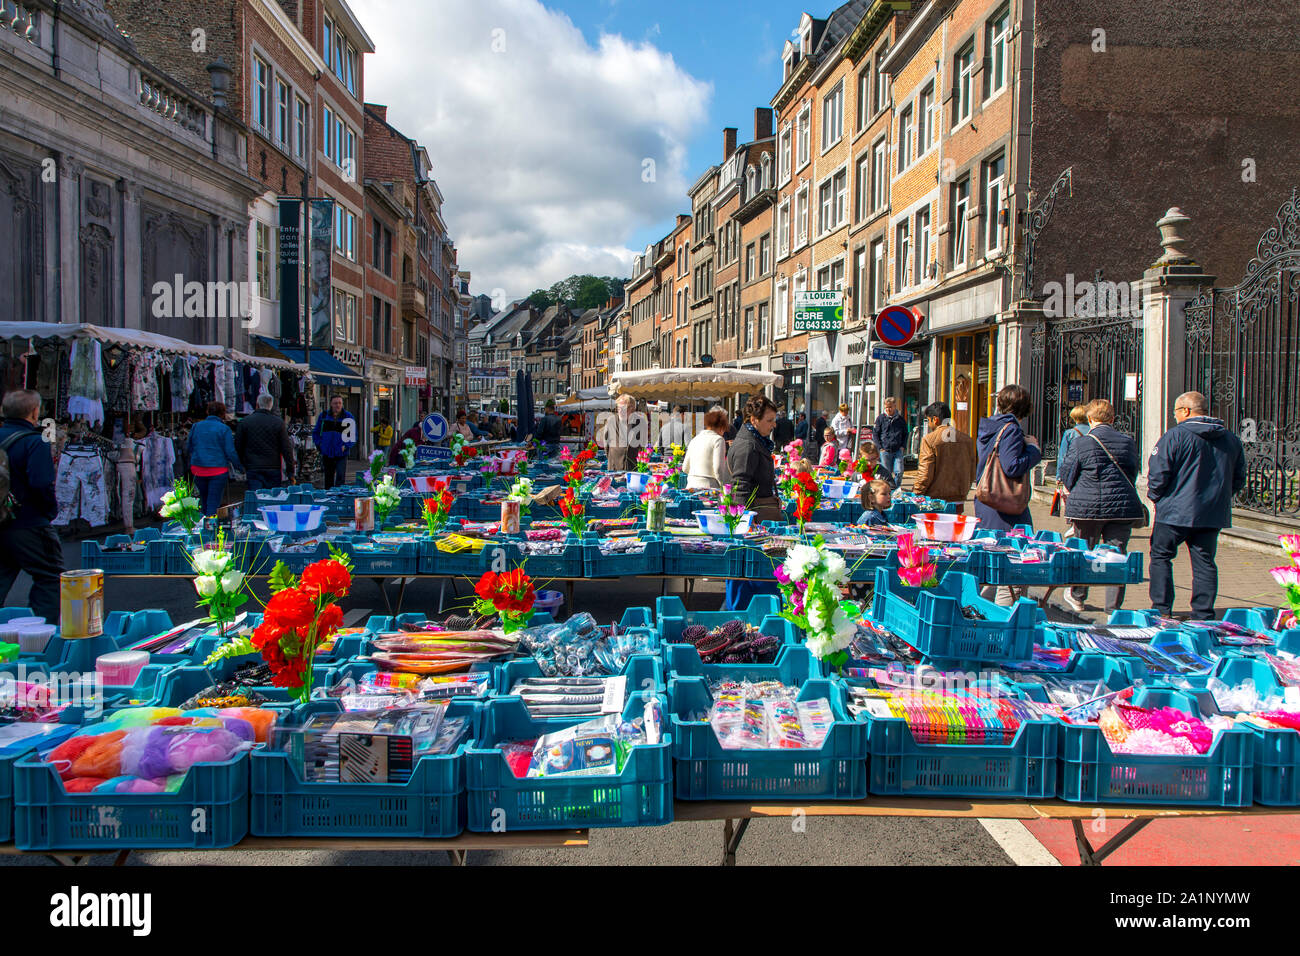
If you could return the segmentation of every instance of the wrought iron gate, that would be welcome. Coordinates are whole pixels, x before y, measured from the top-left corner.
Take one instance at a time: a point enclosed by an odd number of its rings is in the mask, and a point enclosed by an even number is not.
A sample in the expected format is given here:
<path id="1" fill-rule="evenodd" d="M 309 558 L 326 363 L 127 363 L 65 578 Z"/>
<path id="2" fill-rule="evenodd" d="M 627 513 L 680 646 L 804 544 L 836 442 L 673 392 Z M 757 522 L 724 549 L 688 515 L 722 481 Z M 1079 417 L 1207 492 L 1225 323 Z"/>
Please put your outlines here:
<path id="1" fill-rule="evenodd" d="M 1073 407 L 1102 397 L 1114 404 L 1116 428 L 1134 437 L 1141 448 L 1141 396 L 1142 336 L 1138 320 L 1132 315 L 1083 317 L 1043 323 L 1030 334 L 1031 395 L 1033 403 L 1031 430 L 1040 440 L 1044 458 L 1056 458 L 1062 433 L 1072 425 L 1068 414 Z"/>
<path id="2" fill-rule="evenodd" d="M 1263 235 L 1240 283 L 1233 288 L 1208 290 L 1191 301 L 1185 309 L 1186 349 L 1185 390 L 1198 390 L 1209 398 L 1210 414 L 1221 419 L 1243 440 L 1248 470 L 1247 484 L 1235 501 L 1239 508 L 1290 517 L 1300 516 L 1300 197 L 1296 191 L 1279 209 L 1275 222 Z"/>

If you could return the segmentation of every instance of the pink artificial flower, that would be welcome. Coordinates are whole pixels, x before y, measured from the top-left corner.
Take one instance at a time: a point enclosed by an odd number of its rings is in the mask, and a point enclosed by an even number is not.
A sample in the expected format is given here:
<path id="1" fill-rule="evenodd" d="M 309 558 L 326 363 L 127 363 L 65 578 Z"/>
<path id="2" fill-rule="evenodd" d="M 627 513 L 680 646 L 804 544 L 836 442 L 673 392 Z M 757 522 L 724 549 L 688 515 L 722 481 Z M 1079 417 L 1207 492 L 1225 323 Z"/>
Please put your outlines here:
<path id="1" fill-rule="evenodd" d="M 936 565 L 928 563 L 913 567 L 902 567 L 899 572 L 900 578 L 908 585 L 912 587 L 930 587 L 937 582 L 937 570 Z"/>
<path id="2" fill-rule="evenodd" d="M 1292 566 L 1274 567 L 1270 572 L 1276 582 L 1283 587 L 1300 587 L 1300 567 Z"/>
<path id="3" fill-rule="evenodd" d="M 839 451 L 839 460 L 846 463 L 852 460 L 852 453 L 846 448 Z"/>
<path id="4" fill-rule="evenodd" d="M 784 569 L 783 565 L 777 565 L 773 574 L 780 584 L 787 585 L 791 584 L 791 579 L 788 574 Z"/>
<path id="5" fill-rule="evenodd" d="M 1282 535 L 1278 537 L 1282 548 L 1288 555 L 1295 556 L 1300 553 L 1300 535 Z"/>

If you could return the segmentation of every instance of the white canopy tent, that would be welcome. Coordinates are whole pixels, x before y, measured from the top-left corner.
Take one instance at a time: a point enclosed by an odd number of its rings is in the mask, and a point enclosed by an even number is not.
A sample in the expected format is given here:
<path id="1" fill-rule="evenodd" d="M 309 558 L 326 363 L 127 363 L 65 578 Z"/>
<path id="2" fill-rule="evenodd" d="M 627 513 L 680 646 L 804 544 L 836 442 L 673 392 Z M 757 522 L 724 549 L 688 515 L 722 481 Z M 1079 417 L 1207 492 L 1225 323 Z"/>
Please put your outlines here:
<path id="1" fill-rule="evenodd" d="M 610 397 L 626 394 L 638 399 L 653 401 L 714 401 L 721 395 L 740 392 L 753 392 L 779 385 L 783 379 L 776 373 L 725 367 L 704 368 L 671 368 L 624 372 L 614 377 L 608 388 Z"/>

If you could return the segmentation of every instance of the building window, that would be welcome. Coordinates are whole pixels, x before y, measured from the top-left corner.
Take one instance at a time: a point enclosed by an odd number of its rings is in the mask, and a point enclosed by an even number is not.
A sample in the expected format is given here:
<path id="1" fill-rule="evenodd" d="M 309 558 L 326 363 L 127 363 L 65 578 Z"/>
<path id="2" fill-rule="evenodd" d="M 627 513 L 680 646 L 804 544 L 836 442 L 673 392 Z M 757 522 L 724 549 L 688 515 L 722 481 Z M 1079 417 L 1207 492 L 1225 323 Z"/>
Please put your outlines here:
<path id="1" fill-rule="evenodd" d="M 760 303 L 758 307 L 757 346 L 760 348 L 766 347 L 768 340 L 769 307 L 767 303 Z"/>
<path id="2" fill-rule="evenodd" d="M 844 223 L 845 201 L 847 189 L 847 170 L 841 170 L 819 188 L 819 219 L 818 223 L 819 235 L 836 229 Z"/>
<path id="3" fill-rule="evenodd" d="M 771 241 L 770 236 L 763 236 L 759 242 L 759 276 L 765 276 L 769 274 L 771 270 Z"/>
<path id="4" fill-rule="evenodd" d="M 826 151 L 841 139 L 843 130 L 843 108 L 844 86 L 842 79 L 822 101 L 822 127 L 821 132 L 822 152 Z"/>
<path id="5" fill-rule="evenodd" d="M 889 50 L 888 42 L 881 46 L 876 56 L 875 90 L 874 101 L 874 111 L 878 113 L 885 109 L 889 100 L 889 77 L 882 67 Z"/>
<path id="6" fill-rule="evenodd" d="M 871 156 L 863 154 L 857 162 L 855 170 L 855 221 L 860 223 L 866 219 L 869 210 L 870 194 L 870 166 Z"/>
<path id="7" fill-rule="evenodd" d="M 782 183 L 788 181 L 791 176 L 791 156 L 793 133 L 792 129 L 787 128 L 782 132 L 779 159 L 779 176 Z"/>
<path id="8" fill-rule="evenodd" d="M 871 115 L 871 73 L 869 62 L 857 75 L 856 98 L 857 109 L 856 114 L 856 131 L 861 131 L 868 125 Z"/>
<path id="9" fill-rule="evenodd" d="M 911 251 L 910 222 L 905 219 L 896 225 L 895 268 L 894 286 L 896 290 L 901 290 L 908 285 L 908 267 Z"/>
<path id="10" fill-rule="evenodd" d="M 982 177 L 983 212 L 985 221 L 984 240 L 986 255 L 993 255 L 1001 250 L 1000 214 L 1005 200 L 1004 178 L 1005 174 L 1005 158 L 1001 155 L 983 164 Z"/>
<path id="11" fill-rule="evenodd" d="M 778 241 L 780 254 L 783 258 L 788 255 L 790 250 L 790 219 L 791 209 L 790 200 L 788 199 L 779 207 L 778 220 Z"/>
<path id="12" fill-rule="evenodd" d="M 744 351 L 750 351 L 754 346 L 753 340 L 754 334 L 754 312 L 753 308 L 745 309 L 743 348 Z"/>
<path id="13" fill-rule="evenodd" d="M 290 121 L 290 89 L 278 76 L 275 83 L 276 89 L 276 139 L 279 145 L 287 149 L 291 144 Z"/>
<path id="14" fill-rule="evenodd" d="M 336 138 L 336 127 L 333 117 L 333 112 L 329 106 L 324 106 L 324 122 L 322 126 L 323 138 L 323 151 L 326 158 L 332 161 L 336 161 L 336 152 L 335 148 Z"/>
<path id="15" fill-rule="evenodd" d="M 259 57 L 253 56 L 253 84 L 254 88 L 253 105 L 253 124 L 269 132 L 271 128 L 270 119 L 271 114 L 270 85 L 270 67 L 268 63 Z"/>
<path id="16" fill-rule="evenodd" d="M 295 153 L 298 158 L 305 160 L 309 138 L 309 108 L 307 102 L 302 97 L 296 97 L 295 114 L 295 125 L 296 129 L 295 142 Z"/>
<path id="17" fill-rule="evenodd" d="M 257 295 L 266 299 L 277 299 L 275 281 L 278 265 L 276 247 L 276 231 L 271 225 L 261 222 L 256 222 L 256 269 Z"/>
<path id="18" fill-rule="evenodd" d="M 886 266 L 885 243 L 883 238 L 873 242 L 870 247 L 871 275 L 871 288 L 870 293 L 873 312 L 877 312 L 884 308 L 886 300 Z"/>
<path id="19" fill-rule="evenodd" d="M 1005 8 L 987 23 L 985 40 L 986 60 L 984 75 L 984 99 L 988 99 L 1005 88 L 1007 80 L 1007 57 L 1009 26 L 1009 8 Z"/>
<path id="20" fill-rule="evenodd" d="M 796 196 L 796 227 L 797 233 L 796 246 L 800 246 L 806 243 L 808 238 L 809 214 L 809 204 L 810 188 L 806 184 Z"/>
<path id="21" fill-rule="evenodd" d="M 950 225 L 951 246 L 950 258 L 953 268 L 965 265 L 967 256 L 967 218 L 970 200 L 970 179 L 967 177 L 952 186 L 952 200 L 951 204 L 953 219 Z"/>
<path id="22" fill-rule="evenodd" d="M 384 340 L 383 350 L 385 354 L 393 354 L 392 339 L 392 303 L 384 302 L 384 317 L 383 326 Z"/>
<path id="23" fill-rule="evenodd" d="M 350 44 L 347 49 L 346 72 L 346 85 L 349 92 L 356 96 L 358 95 L 358 53 Z"/>
<path id="24" fill-rule="evenodd" d="M 935 143 L 935 88 L 933 80 L 922 91 L 919 97 L 918 104 L 917 155 L 922 155 L 930 149 Z"/>
<path id="25" fill-rule="evenodd" d="M 346 142 L 346 147 L 343 157 L 342 166 L 345 177 L 348 181 L 355 181 L 358 169 L 356 153 L 356 134 L 351 128 L 341 125 L 341 142 Z"/>
<path id="26" fill-rule="evenodd" d="M 323 30 L 323 56 L 327 66 L 332 69 L 332 54 L 334 29 L 332 20 L 327 16 L 323 20 L 324 25 Z"/>
<path id="27" fill-rule="evenodd" d="M 953 97 L 953 126 L 956 126 L 970 118 L 972 110 L 974 59 L 974 43 L 972 39 L 955 57 L 955 85 Z"/>
<path id="28" fill-rule="evenodd" d="M 912 162 L 913 108 L 910 104 L 901 111 L 898 123 L 897 162 L 897 172 L 902 173 Z"/>
<path id="29" fill-rule="evenodd" d="M 865 300 L 865 291 L 868 279 L 867 272 L 867 250 L 859 249 L 854 252 L 854 267 L 852 275 L 852 291 L 853 307 L 859 319 L 866 317 L 868 304 Z"/>
<path id="30" fill-rule="evenodd" d="M 756 256 L 756 244 L 750 242 L 746 249 L 746 281 L 749 282 L 755 278 Z"/>
<path id="31" fill-rule="evenodd" d="M 335 206 L 335 252 L 352 261 L 356 261 L 356 215 L 336 201 Z"/>
<path id="32" fill-rule="evenodd" d="M 871 159 L 872 169 L 871 211 L 876 212 L 883 208 L 886 202 L 888 184 L 887 163 L 887 148 L 885 140 L 882 136 L 873 146 Z"/>
<path id="33" fill-rule="evenodd" d="M 930 279 L 930 209 L 926 207 L 916 213 L 915 238 L 916 259 L 914 273 L 917 283 Z"/>
<path id="34" fill-rule="evenodd" d="M 382 301 L 377 297 L 373 297 L 372 302 L 372 325 L 371 346 L 374 351 L 381 351 Z"/>
<path id="35" fill-rule="evenodd" d="M 803 168 L 810 160 L 810 131 L 811 111 L 810 107 L 805 107 L 799 115 L 797 129 L 797 157 L 796 168 Z"/>

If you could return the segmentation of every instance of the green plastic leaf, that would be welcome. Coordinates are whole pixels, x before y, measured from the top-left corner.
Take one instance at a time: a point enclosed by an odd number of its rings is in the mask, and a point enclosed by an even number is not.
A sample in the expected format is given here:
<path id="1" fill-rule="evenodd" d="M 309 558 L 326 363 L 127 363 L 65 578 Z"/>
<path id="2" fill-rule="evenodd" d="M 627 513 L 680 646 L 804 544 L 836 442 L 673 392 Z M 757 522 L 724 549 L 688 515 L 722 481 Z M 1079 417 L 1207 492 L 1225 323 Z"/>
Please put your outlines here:
<path id="1" fill-rule="evenodd" d="M 274 593 L 295 587 L 297 583 L 297 578 L 282 561 L 277 561 L 268 579 L 269 588 Z"/>

